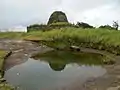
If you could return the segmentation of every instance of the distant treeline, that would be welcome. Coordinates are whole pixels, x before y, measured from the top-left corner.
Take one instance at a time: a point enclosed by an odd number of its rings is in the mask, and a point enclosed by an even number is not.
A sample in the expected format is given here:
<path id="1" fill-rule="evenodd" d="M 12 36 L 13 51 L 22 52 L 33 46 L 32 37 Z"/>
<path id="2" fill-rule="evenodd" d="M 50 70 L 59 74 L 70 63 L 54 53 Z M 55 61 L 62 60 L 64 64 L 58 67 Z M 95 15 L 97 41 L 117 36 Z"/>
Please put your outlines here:
<path id="1" fill-rule="evenodd" d="M 79 28 L 85 28 L 83 29 L 90 28 L 97 28 L 95 27 L 93 26 L 88 24 L 88 23 L 81 22 L 77 22 L 77 24 L 73 24 L 64 22 L 56 22 L 58 23 L 53 23 L 48 25 L 46 24 L 34 24 L 27 27 L 28 31 L 37 30 L 47 31 L 48 30 L 57 29 L 70 27 Z M 109 25 L 102 25 L 98 27 L 99 28 L 112 30 L 116 30 L 116 28 Z"/>

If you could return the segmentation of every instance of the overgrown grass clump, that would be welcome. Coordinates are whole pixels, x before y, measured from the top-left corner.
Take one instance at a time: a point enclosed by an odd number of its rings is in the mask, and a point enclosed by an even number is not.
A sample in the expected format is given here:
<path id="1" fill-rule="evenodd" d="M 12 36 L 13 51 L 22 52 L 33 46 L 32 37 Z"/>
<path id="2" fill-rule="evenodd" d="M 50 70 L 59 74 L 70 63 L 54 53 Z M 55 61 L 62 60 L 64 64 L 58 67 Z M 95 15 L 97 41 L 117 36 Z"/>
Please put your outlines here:
<path id="1" fill-rule="evenodd" d="M 13 87 L 5 82 L 2 81 L 4 80 L 3 77 L 4 69 L 3 71 L 4 61 L 6 57 L 10 52 L 2 50 L 0 50 L 0 90 L 14 90 L 14 87 Z"/>
<path id="2" fill-rule="evenodd" d="M 74 28 L 64 28 L 62 29 L 58 29 L 57 31 L 57 29 L 49 31 L 43 32 L 42 31 L 36 32 L 38 31 L 34 32 L 35 31 L 31 32 L 30 32 L 26 34 L 24 39 L 29 40 L 39 40 L 37 41 L 41 40 L 46 41 L 48 42 L 46 43 L 48 46 L 61 48 L 66 47 L 73 45 L 81 47 L 94 48 L 94 49 L 105 50 L 115 54 L 120 54 L 120 31 L 111 30 L 103 29 L 90 29 Z"/>
<path id="3" fill-rule="evenodd" d="M 3 69 L 4 59 L 8 53 L 7 51 L 1 50 L 0 51 L 0 71 L 4 70 Z M 0 72 L 0 74 L 1 74 L 1 73 Z"/>

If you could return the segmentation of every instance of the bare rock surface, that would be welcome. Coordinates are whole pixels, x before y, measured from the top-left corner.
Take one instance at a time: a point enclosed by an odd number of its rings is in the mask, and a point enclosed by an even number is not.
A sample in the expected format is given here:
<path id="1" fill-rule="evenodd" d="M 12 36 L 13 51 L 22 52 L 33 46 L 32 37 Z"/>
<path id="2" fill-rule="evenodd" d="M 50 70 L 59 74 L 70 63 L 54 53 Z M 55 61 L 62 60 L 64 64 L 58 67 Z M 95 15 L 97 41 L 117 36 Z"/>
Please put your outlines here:
<path id="1" fill-rule="evenodd" d="M 29 57 L 30 59 L 31 55 L 35 54 L 39 52 L 40 53 L 41 51 L 41 53 L 47 50 L 49 50 L 51 49 L 42 45 L 41 46 L 36 43 L 30 41 L 18 40 L 13 40 L 5 39 L 1 39 L 0 42 L 0 50 L 12 51 L 12 53 L 7 59 L 5 62 L 5 67 L 4 65 L 5 70 L 9 69 L 15 65 L 23 63 L 28 60 Z"/>

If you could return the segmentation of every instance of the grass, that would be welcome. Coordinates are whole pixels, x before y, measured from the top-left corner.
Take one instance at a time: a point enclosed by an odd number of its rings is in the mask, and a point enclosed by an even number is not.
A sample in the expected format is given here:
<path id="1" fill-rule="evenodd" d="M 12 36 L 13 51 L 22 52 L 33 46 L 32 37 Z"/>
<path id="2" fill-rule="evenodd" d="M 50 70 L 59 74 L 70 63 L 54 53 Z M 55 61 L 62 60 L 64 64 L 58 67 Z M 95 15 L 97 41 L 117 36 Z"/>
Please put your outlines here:
<path id="1" fill-rule="evenodd" d="M 101 29 L 86 29 L 78 28 L 74 28 L 70 27 L 72 28 L 64 28 L 58 29 L 47 31 L 44 32 L 39 30 L 37 31 L 33 31 L 26 33 L 9 32 L 5 33 L 0 33 L 0 38 L 17 39 L 22 39 L 34 41 L 40 41 L 42 40 L 47 41 L 46 45 L 53 47 L 59 47 L 59 48 L 63 47 L 67 47 L 73 45 L 81 47 L 85 47 L 92 48 L 96 49 L 103 50 L 110 52 L 114 54 L 120 54 L 120 31 L 113 30 Z"/>
<path id="2" fill-rule="evenodd" d="M 86 29 L 78 28 L 74 28 L 70 27 L 72 28 L 64 28 L 58 29 L 47 31 L 44 32 L 39 30 L 37 31 L 33 31 L 26 33 L 9 32 L 5 33 L 0 33 L 0 38 L 18 39 L 21 39 L 35 41 L 47 41 L 45 42 L 41 42 L 51 47 L 60 48 L 68 47 L 69 46 L 73 45 L 81 47 L 98 49 L 99 50 L 104 50 L 117 55 L 118 53 L 120 56 L 120 31 L 113 30 L 101 29 Z"/>
<path id="3" fill-rule="evenodd" d="M 43 40 L 47 41 L 46 45 L 53 47 L 67 47 L 73 45 L 81 47 L 85 47 L 97 49 L 101 50 L 105 50 L 112 53 L 116 54 L 120 54 L 120 31 L 111 30 L 101 29 L 89 29 L 73 28 L 62 28 L 64 29 L 53 30 L 44 32 L 40 31 L 31 32 L 27 33 L 24 37 L 25 40 L 34 40 L 32 41 L 36 40 L 39 41 Z"/>
<path id="4" fill-rule="evenodd" d="M 75 46 L 87 48 L 91 48 L 95 49 L 102 50 L 112 53 L 116 55 L 120 54 L 120 31 L 115 30 L 101 29 L 90 29 L 74 28 L 70 28 L 66 27 L 68 28 L 63 28 L 57 29 L 46 31 L 44 32 L 40 30 L 36 31 L 31 31 L 27 33 L 16 33 L 14 32 L 0 33 L 0 38 L 18 39 L 22 39 L 26 40 L 37 41 L 46 45 L 53 48 L 66 48 L 70 46 Z"/>
<path id="5" fill-rule="evenodd" d="M 25 33 L 17 32 L 1 32 L 0 34 L 0 38 L 3 39 L 7 38 L 8 39 L 21 39 L 22 37 L 22 35 L 23 37 Z"/>

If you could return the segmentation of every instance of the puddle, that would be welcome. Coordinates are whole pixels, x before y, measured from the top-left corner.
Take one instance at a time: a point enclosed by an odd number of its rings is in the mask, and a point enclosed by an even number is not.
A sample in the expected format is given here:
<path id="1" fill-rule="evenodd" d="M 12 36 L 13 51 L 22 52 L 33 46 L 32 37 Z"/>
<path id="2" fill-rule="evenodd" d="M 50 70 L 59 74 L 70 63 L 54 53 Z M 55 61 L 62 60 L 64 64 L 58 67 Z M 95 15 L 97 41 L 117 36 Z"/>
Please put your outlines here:
<path id="1" fill-rule="evenodd" d="M 28 61 L 22 64 L 18 65 L 15 66 L 5 72 L 5 76 L 4 76 L 8 83 L 13 84 L 11 85 L 15 86 L 19 88 L 16 90 L 59 90 L 57 89 L 61 90 L 65 88 L 68 88 L 77 85 L 79 86 L 83 84 L 83 83 L 91 78 L 96 78 L 101 76 L 105 74 L 106 72 L 106 71 L 102 66 L 102 61 L 101 63 L 102 56 L 98 54 L 88 53 L 69 52 L 59 51 L 51 51 L 43 54 L 39 54 L 33 57 L 35 58 L 29 58 Z"/>

